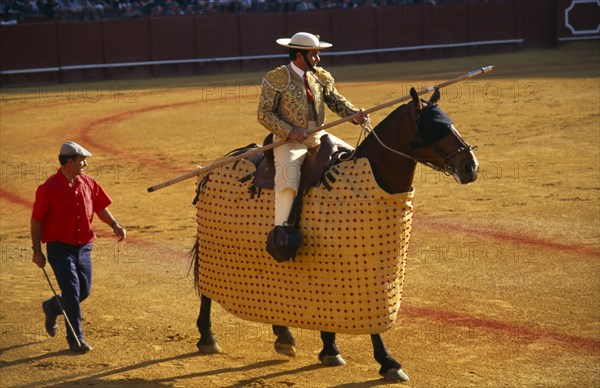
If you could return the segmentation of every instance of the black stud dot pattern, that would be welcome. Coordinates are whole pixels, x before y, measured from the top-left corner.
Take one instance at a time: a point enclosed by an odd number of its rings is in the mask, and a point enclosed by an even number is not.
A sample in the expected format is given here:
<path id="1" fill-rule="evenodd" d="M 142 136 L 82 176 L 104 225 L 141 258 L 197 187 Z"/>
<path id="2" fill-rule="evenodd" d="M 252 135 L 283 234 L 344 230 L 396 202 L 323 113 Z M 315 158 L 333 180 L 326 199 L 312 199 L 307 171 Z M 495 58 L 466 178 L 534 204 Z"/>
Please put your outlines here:
<path id="1" fill-rule="evenodd" d="M 244 160 L 233 166 L 227 166 L 212 172 L 197 204 L 197 217 L 199 244 L 199 292 L 212 298 L 233 314 L 248 320 L 308 329 L 357 334 L 371 334 L 383 332 L 395 323 L 400 306 L 413 212 L 412 200 L 414 192 L 390 195 L 377 186 L 367 159 L 360 159 L 356 162 L 347 162 L 336 166 L 331 172 L 337 178 L 330 192 L 323 186 L 311 188 L 305 196 L 301 220 L 303 244 L 294 260 L 279 264 L 264 251 L 267 235 L 273 224 L 273 192 L 263 189 L 261 196 L 250 197 L 251 180 L 241 183 L 238 179 L 253 172 L 255 165 Z"/>

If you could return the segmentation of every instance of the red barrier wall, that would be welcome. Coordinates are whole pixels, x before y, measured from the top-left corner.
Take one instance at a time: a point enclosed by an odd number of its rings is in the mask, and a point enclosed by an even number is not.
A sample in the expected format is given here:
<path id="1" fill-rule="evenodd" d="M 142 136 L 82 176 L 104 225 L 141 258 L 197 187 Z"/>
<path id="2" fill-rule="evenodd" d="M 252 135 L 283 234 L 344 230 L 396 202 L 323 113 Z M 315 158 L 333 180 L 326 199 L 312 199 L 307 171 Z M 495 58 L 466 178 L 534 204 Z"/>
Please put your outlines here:
<path id="1" fill-rule="evenodd" d="M 108 22 L 102 22 L 103 26 L 102 30 L 104 46 L 104 55 L 106 63 L 132 62 L 141 61 L 149 61 L 153 59 L 152 54 L 152 45 L 151 36 L 152 26 L 154 21 L 150 19 L 135 19 L 133 20 L 116 20 Z"/>
<path id="2" fill-rule="evenodd" d="M 52 24 L 44 23 L 42 24 L 29 24 L 10 26 L 0 26 L 0 51 L 2 54 L 0 61 L 0 70 L 38 68 L 55 67 L 59 67 L 59 56 L 57 34 L 57 24 Z"/>
<path id="3" fill-rule="evenodd" d="M 600 7 L 595 3 L 577 4 L 565 18 L 565 10 L 574 3 L 570 0 L 505 0 L 497 2 L 460 3 L 434 6 L 414 5 L 353 10 L 317 10 L 308 12 L 286 13 L 227 14 L 112 20 L 89 22 L 61 22 L 0 26 L 2 84 L 13 83 L 55 81 L 64 82 L 132 77 L 187 75 L 226 70 L 247 70 L 270 67 L 283 62 L 281 58 L 222 60 L 222 58 L 283 54 L 287 53 L 273 42 L 278 38 L 291 36 L 295 31 L 320 32 L 322 40 L 334 42 L 334 51 L 350 51 L 503 40 L 522 39 L 522 43 L 439 48 L 425 48 L 418 50 L 330 56 L 322 56 L 324 64 L 344 64 L 407 59 L 422 59 L 531 47 L 551 47 L 563 40 L 582 37 L 581 30 L 597 35 Z M 199 63 L 182 63 L 138 64 L 153 61 L 180 61 L 212 58 L 216 60 Z M 573 25 L 579 30 L 573 34 Z"/>

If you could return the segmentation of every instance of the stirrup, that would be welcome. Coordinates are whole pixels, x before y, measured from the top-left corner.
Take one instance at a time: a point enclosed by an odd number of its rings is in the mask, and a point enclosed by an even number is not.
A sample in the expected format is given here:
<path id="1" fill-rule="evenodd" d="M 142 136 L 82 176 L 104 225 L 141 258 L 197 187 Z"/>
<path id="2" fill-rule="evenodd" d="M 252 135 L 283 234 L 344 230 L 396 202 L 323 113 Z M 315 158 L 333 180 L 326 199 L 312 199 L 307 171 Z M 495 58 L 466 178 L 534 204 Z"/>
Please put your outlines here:
<path id="1" fill-rule="evenodd" d="M 293 259 L 302 242 L 302 237 L 298 228 L 287 225 L 279 226 L 276 226 L 269 232 L 266 245 L 266 251 L 279 263 Z"/>

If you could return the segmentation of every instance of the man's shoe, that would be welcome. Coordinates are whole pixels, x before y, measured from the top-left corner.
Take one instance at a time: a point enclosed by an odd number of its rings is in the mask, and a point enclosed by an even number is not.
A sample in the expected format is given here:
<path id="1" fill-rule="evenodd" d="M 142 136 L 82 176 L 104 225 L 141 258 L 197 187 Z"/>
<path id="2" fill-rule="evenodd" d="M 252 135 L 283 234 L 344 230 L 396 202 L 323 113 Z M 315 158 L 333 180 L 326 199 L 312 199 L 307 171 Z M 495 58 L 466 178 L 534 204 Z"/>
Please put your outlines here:
<path id="1" fill-rule="evenodd" d="M 51 337 L 55 337 L 57 333 L 57 317 L 52 311 L 50 304 L 50 300 L 42 302 L 42 308 L 45 315 L 45 327 L 47 334 Z"/>
<path id="2" fill-rule="evenodd" d="M 84 341 L 80 341 L 80 346 L 76 343 L 70 343 L 69 346 L 70 350 L 76 353 L 86 353 L 92 350 L 92 347 Z"/>

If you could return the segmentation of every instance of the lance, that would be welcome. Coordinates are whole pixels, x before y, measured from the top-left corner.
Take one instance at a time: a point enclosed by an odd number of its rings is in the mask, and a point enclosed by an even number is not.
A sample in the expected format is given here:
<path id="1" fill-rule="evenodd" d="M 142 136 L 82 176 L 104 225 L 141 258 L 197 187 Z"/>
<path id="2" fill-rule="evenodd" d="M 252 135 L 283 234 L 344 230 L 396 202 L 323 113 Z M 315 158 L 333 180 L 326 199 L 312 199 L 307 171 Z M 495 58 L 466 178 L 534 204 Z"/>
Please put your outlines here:
<path id="1" fill-rule="evenodd" d="M 152 192 L 193 177 L 206 173 L 223 166 L 232 163 L 259 153 L 264 152 L 284 144 L 289 140 L 283 139 L 276 142 L 250 150 L 244 153 L 234 156 L 224 158 L 206 167 L 199 167 L 187 173 L 146 188 L 148 192 Z M 474 77 L 494 70 L 495 66 L 486 66 L 457 77 L 423 89 L 417 92 L 418 95 L 434 92 L 436 90 Z M 411 95 L 407 95 L 370 108 L 364 111 L 368 114 L 411 99 Z M 355 117 L 351 115 L 326 124 L 325 124 L 307 131 L 309 134 L 333 127 L 351 120 Z"/>

